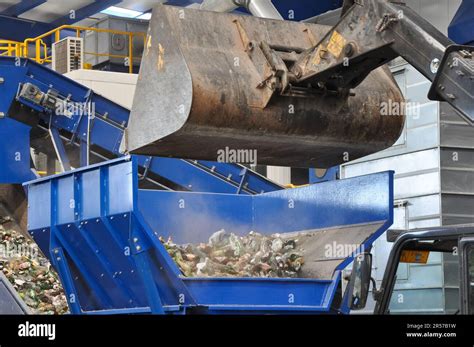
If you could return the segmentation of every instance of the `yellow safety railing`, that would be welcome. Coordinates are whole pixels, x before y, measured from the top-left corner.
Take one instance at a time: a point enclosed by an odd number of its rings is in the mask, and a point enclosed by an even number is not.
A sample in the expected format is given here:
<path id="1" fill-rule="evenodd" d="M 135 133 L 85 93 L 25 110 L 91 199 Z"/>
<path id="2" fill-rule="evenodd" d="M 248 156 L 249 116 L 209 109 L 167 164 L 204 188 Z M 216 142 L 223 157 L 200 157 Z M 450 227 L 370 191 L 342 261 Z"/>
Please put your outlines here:
<path id="1" fill-rule="evenodd" d="M 22 57 L 24 53 L 23 50 L 23 43 L 9 40 L 0 40 L 0 56 L 21 57 Z"/>
<path id="2" fill-rule="evenodd" d="M 71 31 L 75 31 L 76 37 L 82 37 L 83 33 L 93 31 L 93 32 L 123 35 L 129 37 L 128 54 L 126 55 L 121 55 L 104 53 L 90 52 L 84 52 L 84 55 L 92 55 L 101 57 L 106 56 L 113 58 L 121 58 L 128 59 L 129 72 L 133 74 L 133 58 L 134 60 L 133 46 L 134 38 L 137 37 L 142 38 L 145 47 L 147 36 L 145 32 L 130 32 L 99 28 L 68 25 L 64 25 L 59 27 L 34 38 L 27 38 L 24 42 L 20 42 L 5 40 L 0 40 L 0 55 L 13 56 L 27 58 L 29 58 L 41 64 L 52 62 L 52 56 L 48 55 L 48 47 L 44 40 L 50 36 L 52 42 L 58 42 L 61 38 L 61 32 L 65 30 Z M 30 47 L 34 47 L 34 52 L 30 52 Z"/>

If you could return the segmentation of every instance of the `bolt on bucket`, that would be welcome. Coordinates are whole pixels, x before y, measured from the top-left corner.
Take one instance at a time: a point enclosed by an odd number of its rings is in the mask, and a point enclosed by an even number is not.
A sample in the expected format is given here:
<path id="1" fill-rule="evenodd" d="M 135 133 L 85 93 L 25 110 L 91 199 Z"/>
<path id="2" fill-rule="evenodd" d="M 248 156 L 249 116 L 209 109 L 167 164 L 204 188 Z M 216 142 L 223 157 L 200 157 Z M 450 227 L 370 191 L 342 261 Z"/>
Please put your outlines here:
<path id="1" fill-rule="evenodd" d="M 217 161 L 224 150 L 255 150 L 257 163 L 299 167 L 329 167 L 382 150 L 390 146 L 398 139 L 404 124 L 404 115 L 383 112 L 383 105 L 402 104 L 404 99 L 388 68 L 382 67 L 370 73 L 357 88 L 350 90 L 327 90 L 321 86 L 293 85 L 291 74 L 287 74 L 299 54 L 315 46 L 331 28 L 323 25 L 263 19 L 249 16 L 218 13 L 160 5 L 154 8 L 124 147 L 129 153 Z"/>

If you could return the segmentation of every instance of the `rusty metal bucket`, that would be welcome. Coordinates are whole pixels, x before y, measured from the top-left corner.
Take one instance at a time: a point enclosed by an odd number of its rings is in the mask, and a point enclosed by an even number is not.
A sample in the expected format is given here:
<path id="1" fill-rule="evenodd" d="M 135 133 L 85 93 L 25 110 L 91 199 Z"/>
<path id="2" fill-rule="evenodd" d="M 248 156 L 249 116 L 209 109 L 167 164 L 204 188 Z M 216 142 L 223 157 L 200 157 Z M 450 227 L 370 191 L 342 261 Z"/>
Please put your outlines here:
<path id="1" fill-rule="evenodd" d="M 243 149 L 256 150 L 258 164 L 265 164 L 300 167 L 328 167 L 382 150 L 392 145 L 400 135 L 404 122 L 404 115 L 385 115 L 381 110 L 382 103 L 403 104 L 403 97 L 388 68 L 382 67 L 369 74 L 361 85 L 350 91 L 319 91 L 313 86 L 290 86 L 284 93 L 276 92 L 274 65 L 268 64 L 276 53 L 287 64 L 291 64 L 297 54 L 314 46 L 330 28 L 322 25 L 263 19 L 254 17 L 218 13 L 160 5 L 153 12 L 133 106 L 124 145 L 130 153 L 216 161 L 223 149 Z"/>

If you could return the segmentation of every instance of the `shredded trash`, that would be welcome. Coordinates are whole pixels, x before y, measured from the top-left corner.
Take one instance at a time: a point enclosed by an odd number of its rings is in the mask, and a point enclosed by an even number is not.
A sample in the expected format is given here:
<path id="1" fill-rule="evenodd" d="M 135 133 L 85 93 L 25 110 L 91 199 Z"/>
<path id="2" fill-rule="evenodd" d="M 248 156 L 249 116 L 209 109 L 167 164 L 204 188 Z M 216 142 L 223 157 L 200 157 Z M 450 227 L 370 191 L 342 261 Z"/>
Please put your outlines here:
<path id="1" fill-rule="evenodd" d="M 160 238 L 166 249 L 186 277 L 258 277 L 291 278 L 297 277 L 304 262 L 303 257 L 296 248 L 297 239 L 291 238 L 282 238 L 279 234 L 265 235 L 252 231 L 247 236 L 239 236 L 232 233 L 228 233 L 224 230 L 219 230 L 210 236 L 208 243 L 177 245 L 170 239 L 166 240 Z"/>
<path id="2" fill-rule="evenodd" d="M 65 314 L 69 312 L 65 295 L 57 274 L 52 267 L 47 258 L 42 255 L 34 241 L 27 238 L 12 227 L 12 221 L 10 217 L 0 217 L 0 268 L 33 314 Z"/>

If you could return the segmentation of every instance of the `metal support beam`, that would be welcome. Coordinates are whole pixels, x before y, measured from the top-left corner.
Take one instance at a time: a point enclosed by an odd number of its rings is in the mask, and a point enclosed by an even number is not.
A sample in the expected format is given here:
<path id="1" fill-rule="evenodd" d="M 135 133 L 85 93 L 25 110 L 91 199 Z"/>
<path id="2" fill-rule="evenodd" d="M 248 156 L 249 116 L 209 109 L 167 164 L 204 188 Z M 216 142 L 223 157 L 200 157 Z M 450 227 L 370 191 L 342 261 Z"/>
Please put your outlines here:
<path id="1" fill-rule="evenodd" d="M 63 25 L 70 25 L 75 23 L 100 12 L 105 9 L 109 7 L 117 4 L 121 2 L 121 0 L 104 0 L 100 1 L 96 0 L 96 1 L 82 8 L 75 10 L 73 14 L 69 13 L 66 15 L 57 19 L 51 23 L 55 27 Z"/>
<path id="2" fill-rule="evenodd" d="M 58 129 L 54 127 L 49 128 L 49 132 L 56 154 L 61 166 L 63 172 L 66 171 L 70 171 L 71 169 L 70 163 L 63 143 L 61 139 L 60 134 Z"/>
<path id="3" fill-rule="evenodd" d="M 48 0 L 22 0 L 20 2 L 9 7 L 1 13 L 2 15 L 11 16 L 18 16 L 34 8 L 39 6 L 47 1 Z"/>
<path id="4" fill-rule="evenodd" d="M 4 15 L 0 14 L 0 37 L 1 39 L 17 41 L 23 41 L 28 38 L 35 37 L 43 34 L 55 28 L 50 24 L 34 21 Z"/>

